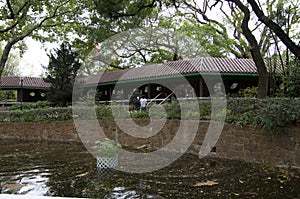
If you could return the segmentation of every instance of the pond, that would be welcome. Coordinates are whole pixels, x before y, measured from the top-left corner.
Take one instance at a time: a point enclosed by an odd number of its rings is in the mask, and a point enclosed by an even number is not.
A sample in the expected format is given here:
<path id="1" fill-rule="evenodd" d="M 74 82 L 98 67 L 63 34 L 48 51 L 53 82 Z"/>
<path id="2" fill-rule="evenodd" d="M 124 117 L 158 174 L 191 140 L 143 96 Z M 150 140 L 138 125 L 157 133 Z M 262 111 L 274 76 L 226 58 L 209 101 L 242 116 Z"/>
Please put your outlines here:
<path id="1" fill-rule="evenodd" d="M 196 155 L 186 154 L 172 164 L 165 168 L 150 173 L 138 174 L 127 173 L 111 170 L 98 170 L 96 167 L 96 161 L 94 157 L 89 154 L 82 144 L 74 143 L 41 143 L 6 141 L 0 141 L 0 190 L 2 194 L 15 194 L 30 195 L 70 197 L 104 198 L 109 199 L 126 198 L 130 199 L 145 198 L 250 198 L 300 198 L 300 170 L 291 168 L 281 168 L 235 160 L 230 160 L 214 158 L 207 158 L 199 159 Z"/>

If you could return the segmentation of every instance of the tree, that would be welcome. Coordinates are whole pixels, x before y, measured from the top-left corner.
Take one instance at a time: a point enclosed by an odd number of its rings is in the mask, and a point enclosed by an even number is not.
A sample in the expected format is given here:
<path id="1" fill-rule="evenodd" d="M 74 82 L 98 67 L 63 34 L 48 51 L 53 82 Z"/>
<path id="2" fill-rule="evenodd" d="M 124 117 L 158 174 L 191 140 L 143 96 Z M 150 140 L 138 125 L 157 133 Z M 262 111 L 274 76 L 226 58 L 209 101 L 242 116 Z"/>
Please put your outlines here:
<path id="1" fill-rule="evenodd" d="M 155 24 L 144 28 L 137 28 L 114 36 L 106 41 L 99 44 L 99 54 L 96 60 L 104 62 L 112 57 L 114 57 L 106 64 L 110 67 L 122 69 L 155 63 L 163 63 L 167 61 L 175 61 L 181 59 L 208 55 L 206 51 L 202 45 L 198 44 L 206 39 L 205 33 L 198 30 L 197 31 L 198 25 L 187 22 L 180 21 L 179 18 L 174 19 L 168 18 L 160 18 Z M 216 51 L 217 48 L 212 47 L 210 52 L 216 54 L 223 57 L 222 50 Z M 214 45 L 209 41 L 205 41 L 211 45 L 205 44 L 205 47 Z"/>
<path id="2" fill-rule="evenodd" d="M 258 19 L 273 31 L 285 45 L 299 60 L 300 58 L 300 45 L 297 45 L 290 37 L 280 26 L 278 23 L 276 23 L 269 18 L 269 17 L 264 14 L 262 10 L 259 6 L 255 1 L 256 0 L 247 0 L 248 4 L 249 3 Z M 299 7 L 296 4 L 295 8 Z M 298 12 L 299 14 L 299 9 Z"/>
<path id="3" fill-rule="evenodd" d="M 209 5 L 207 0 L 201 7 L 199 2 L 188 0 L 177 1 L 157 0 L 147 1 L 143 4 L 140 0 L 130 1 L 125 0 L 121 1 L 109 1 L 108 4 L 113 2 L 115 6 L 111 6 L 107 9 L 103 11 L 110 19 L 119 19 L 116 21 L 126 23 L 128 21 L 134 22 L 135 20 L 143 24 L 143 23 L 148 24 L 141 19 L 145 18 L 145 10 L 149 11 L 149 9 L 156 10 L 158 14 L 164 8 L 172 5 L 187 16 L 194 16 L 200 25 L 198 26 L 199 30 L 204 29 L 207 31 L 207 35 L 211 35 L 212 40 L 214 45 L 207 44 L 206 49 L 213 49 L 212 46 L 219 46 L 225 50 L 224 53 L 229 52 L 237 57 L 249 58 L 252 57 L 257 67 L 259 79 L 258 88 L 258 97 L 266 97 L 268 92 L 268 74 L 264 59 L 265 55 L 269 52 L 270 46 L 277 41 L 276 38 L 272 37 L 272 31 L 266 26 L 264 26 L 260 23 L 255 23 L 256 25 L 253 30 L 249 27 L 252 23 L 255 15 L 253 15 L 245 2 L 240 0 L 218 0 Z M 226 19 L 226 23 L 210 19 L 206 13 L 207 9 L 213 9 L 218 4 L 222 4 L 219 7 Z M 137 62 L 144 62 L 149 61 L 144 58 L 149 58 L 149 54 L 145 53 L 145 48 L 142 48 L 134 43 L 135 51 L 128 55 L 133 58 L 133 55 L 141 55 Z M 169 58 L 171 54 L 164 50 L 157 48 L 155 54 L 153 49 L 146 51 L 152 53 L 154 58 L 167 56 Z M 222 10 L 223 6 L 227 1 L 228 3 L 231 15 Z M 259 29 L 262 30 L 259 40 L 259 42 L 254 32 L 254 31 Z M 123 54 L 118 57 L 129 57 Z M 198 16 L 202 16 L 203 20 L 199 20 Z M 135 17 L 139 16 L 143 16 L 137 20 Z M 233 32 L 233 38 L 228 35 Z M 135 61 L 138 59 L 134 58 L 131 60 Z M 201 44 L 201 39 L 197 41 Z M 204 45 L 210 42 L 202 43 Z M 208 38 L 206 41 L 210 41 Z"/>
<path id="4" fill-rule="evenodd" d="M 154 63 L 162 63 L 168 61 L 173 61 L 185 58 L 192 58 L 198 56 L 208 56 L 206 55 L 221 57 L 225 57 L 227 53 L 225 49 L 219 45 L 215 45 L 215 42 L 220 39 L 216 37 L 212 38 L 210 34 L 207 34 L 208 31 L 214 32 L 209 26 L 199 24 L 194 20 L 186 20 L 186 16 L 180 15 L 167 9 L 165 10 L 158 10 L 151 12 L 154 14 L 146 17 L 137 25 L 135 29 L 115 35 L 103 42 L 99 42 L 99 45 L 96 45 L 98 50 L 98 56 L 95 60 L 103 63 L 99 64 L 91 63 L 92 59 L 85 59 L 84 66 L 92 66 L 89 68 L 85 68 L 85 73 L 90 74 L 91 71 L 98 71 L 102 68 L 111 69 L 123 69 Z M 101 66 L 106 64 L 106 66 Z"/>
<path id="5" fill-rule="evenodd" d="M 230 7 L 230 12 L 224 10 L 222 5 L 219 9 L 223 15 L 223 19 L 215 19 L 207 13 L 208 11 L 208 4 L 201 6 L 198 2 L 192 1 L 183 1 L 182 5 L 178 6 L 178 10 L 184 13 L 184 14 L 188 20 L 196 20 L 197 24 L 201 24 L 201 29 L 205 28 L 206 37 L 210 36 L 213 41 L 213 46 L 207 46 L 208 49 L 214 46 L 218 46 L 225 52 L 227 56 L 233 55 L 237 58 L 249 58 L 251 57 L 249 49 L 247 42 L 243 36 L 241 28 L 241 23 L 243 18 L 242 13 L 233 6 Z"/>
<path id="6" fill-rule="evenodd" d="M 140 27 L 143 23 L 143 19 L 150 16 L 154 18 L 157 13 L 156 8 L 158 8 L 157 4 L 157 0 L 86 0 L 87 3 L 85 16 L 88 16 L 85 22 L 84 28 L 77 28 L 76 32 L 80 37 L 74 40 L 74 44 L 78 48 L 82 50 L 81 55 L 87 56 L 89 52 L 93 50 L 95 43 L 99 43 L 105 40 L 110 37 L 119 33 L 133 28 Z"/>
<path id="7" fill-rule="evenodd" d="M 239 0 L 228 0 L 235 3 L 243 13 L 244 17 L 241 26 L 243 33 L 250 45 L 250 50 L 252 57 L 253 60 L 257 68 L 259 80 L 258 82 L 257 97 L 259 98 L 263 98 L 267 97 L 268 89 L 268 74 L 265 63 L 261 54 L 259 46 L 257 41 L 255 37 L 249 28 L 250 14 L 250 12 L 248 8 Z"/>
<path id="8" fill-rule="evenodd" d="M 19 74 L 19 67 L 18 69 L 19 61 L 19 57 L 17 52 L 16 51 L 12 51 L 14 52 L 9 55 L 5 70 L 3 72 L 3 76 L 18 76 Z M 17 96 L 16 91 L 12 90 L 1 90 L 0 88 L 0 101 L 15 100 Z M 2 52 L 2 46 L 0 43 L 0 55 Z"/>
<path id="9" fill-rule="evenodd" d="M 45 69 L 47 70 L 46 77 L 43 81 L 51 83 L 50 91 L 46 95 L 48 100 L 49 100 L 60 106 L 65 106 L 69 105 L 72 101 L 72 97 L 73 85 L 78 71 L 81 65 L 77 57 L 77 53 L 69 46 L 63 43 L 60 47 L 60 49 L 55 49 L 55 53 L 51 53 L 49 56 L 49 65 Z"/>
<path id="10" fill-rule="evenodd" d="M 279 96 L 295 98 L 296 97 L 300 97 L 300 60 L 295 56 L 291 56 L 288 65 L 285 69 L 286 70 L 285 75 L 283 75 L 281 79 L 281 83 L 279 89 Z"/>
<path id="11" fill-rule="evenodd" d="M 5 69 L 3 71 L 2 75 L 5 76 L 16 76 L 20 75 L 19 68 L 18 68 L 20 57 L 19 58 L 19 53 L 16 51 L 12 51 L 9 56 L 7 61 Z M 2 54 L 3 50 L 1 43 L 0 46 L 0 54 Z"/>
<path id="12" fill-rule="evenodd" d="M 266 97 L 268 90 L 268 74 L 264 60 L 267 56 L 273 56 L 270 52 L 271 46 L 275 44 L 277 49 L 276 53 L 280 53 L 280 44 L 278 44 L 278 37 L 296 56 L 300 51 L 293 41 L 291 35 L 284 32 L 290 30 L 294 22 L 294 27 L 299 27 L 299 11 L 298 6 L 291 1 L 274 0 L 266 1 L 262 4 L 254 0 L 229 0 L 205 1 L 202 3 L 190 0 L 183 0 L 175 6 L 180 9 L 191 10 L 190 15 L 194 16 L 200 24 L 209 24 L 215 30 L 216 34 L 223 36 L 224 40 L 218 43 L 224 46 L 233 47 L 231 53 L 238 57 L 250 57 L 248 52 L 251 52 L 251 57 L 255 62 L 258 72 L 259 78 L 258 93 L 258 97 Z M 281 19 L 279 19 L 281 15 L 270 15 L 270 13 L 281 12 L 284 6 L 279 6 L 283 4 L 288 4 L 289 6 L 288 12 L 294 12 L 294 15 L 288 15 L 291 16 L 290 22 L 285 30 L 281 28 L 282 17 Z M 225 22 L 218 19 L 211 19 L 211 15 L 207 15 L 208 11 L 215 11 L 219 9 L 225 18 Z M 228 33 L 233 33 L 233 37 L 234 41 L 230 38 Z M 271 17 L 266 16 L 263 12 L 264 9 Z M 270 18 L 279 20 L 273 22 Z M 243 43 L 243 36 L 247 40 Z M 227 9 L 224 9 L 227 2 Z M 226 27 L 229 27 L 228 32 Z"/>
<path id="13" fill-rule="evenodd" d="M 267 71 L 261 52 L 261 48 L 258 42 L 253 33 L 249 27 L 250 19 L 250 12 L 248 8 L 239 0 L 227 0 L 227 2 L 231 2 L 229 6 L 231 13 L 234 17 L 234 21 L 230 22 L 234 25 L 234 39 L 241 42 L 241 44 L 249 44 L 249 47 L 244 47 L 245 45 L 239 45 L 234 47 L 239 51 L 230 51 L 237 56 L 240 51 L 242 56 L 248 58 L 247 50 L 251 52 L 251 56 L 255 63 L 258 71 L 258 78 L 259 76 L 257 95 L 259 98 L 263 98 L 267 96 L 268 90 L 268 75 Z M 211 26 L 215 28 L 218 33 L 222 35 L 225 39 L 225 44 L 231 41 L 229 38 L 224 24 L 219 22 L 218 20 L 208 18 L 207 13 L 206 13 L 208 9 L 214 7 L 219 3 L 220 5 L 220 9 L 227 18 L 230 21 L 229 15 L 223 11 L 223 1 L 219 0 L 212 5 L 210 5 L 205 1 L 208 4 L 204 4 L 204 6 L 197 5 L 196 1 L 183 1 L 184 5 L 193 12 L 193 16 L 201 23 L 208 23 L 212 24 Z M 241 34 L 243 34 L 247 41 L 247 43 L 242 41 Z M 236 11 L 236 7 L 240 10 L 241 14 Z M 202 21 L 199 20 L 199 15 L 202 17 Z M 237 42 L 234 43 L 237 44 Z"/>
<path id="14" fill-rule="evenodd" d="M 31 37 L 38 40 L 43 41 L 47 40 L 50 41 L 56 40 L 67 36 L 67 33 L 72 31 L 77 28 L 81 27 L 80 23 L 84 23 L 84 18 L 82 14 L 86 5 L 85 6 L 86 1 L 70 0 L 25 0 L 21 1 L 15 0 L 6 0 L 5 2 L 1 1 L 0 6 L 0 41 L 5 43 L 3 51 L 0 55 L 0 78 L 7 62 L 9 54 L 14 46 L 21 45 L 22 40 L 27 37 Z"/>
<path id="15" fill-rule="evenodd" d="M 233 2 L 241 9 L 244 14 L 244 18 L 242 26 L 243 31 L 247 39 L 251 46 L 251 51 L 252 57 L 257 67 L 259 76 L 258 97 L 265 97 L 268 91 L 262 87 L 267 87 L 268 81 L 268 77 L 266 67 L 258 48 L 259 48 L 255 40 L 255 36 L 251 35 L 248 28 L 247 28 L 250 17 L 250 12 L 247 6 L 239 0 L 226 0 Z M 261 22 L 265 24 L 269 29 L 275 33 L 278 37 L 293 54 L 300 60 L 300 46 L 296 45 L 292 40 L 290 36 L 280 27 L 280 21 L 276 23 L 274 22 L 264 14 L 261 7 L 259 7 L 257 3 L 253 0 L 246 0 L 251 6 L 255 14 Z M 275 17 L 276 20 L 280 17 Z M 291 27 L 288 27 L 288 31 L 289 29 Z M 297 90 L 297 88 L 293 90 Z M 293 93 L 297 93 L 296 91 Z"/>

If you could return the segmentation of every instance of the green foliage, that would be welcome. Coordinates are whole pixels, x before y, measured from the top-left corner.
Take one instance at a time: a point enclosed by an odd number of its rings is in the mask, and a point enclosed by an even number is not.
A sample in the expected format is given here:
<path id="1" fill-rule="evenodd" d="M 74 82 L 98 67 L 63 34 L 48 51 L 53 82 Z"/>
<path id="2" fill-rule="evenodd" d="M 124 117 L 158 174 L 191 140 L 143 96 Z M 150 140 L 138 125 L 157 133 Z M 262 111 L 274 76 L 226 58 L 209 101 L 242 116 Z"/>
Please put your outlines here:
<path id="1" fill-rule="evenodd" d="M 16 100 L 17 96 L 16 91 L 8 90 L 0 90 L 0 101 L 18 101 Z"/>
<path id="2" fill-rule="evenodd" d="M 131 118 L 135 118 L 148 119 L 149 117 L 149 116 L 148 112 L 136 111 L 134 111 L 130 113 Z"/>
<path id="3" fill-rule="evenodd" d="M 171 103 L 167 103 L 163 105 L 166 110 L 167 115 L 167 119 L 181 119 L 181 113 L 180 104 L 177 102 L 173 102 Z"/>
<path id="4" fill-rule="evenodd" d="M 24 1 L 1 1 L 0 10 L 0 42 L 4 44 L 3 53 L 0 53 L 0 77 L 3 69 L 5 69 L 6 65 L 6 61 L 5 57 L 9 56 L 10 52 L 14 47 L 18 47 L 22 51 L 24 51 L 24 38 L 29 37 L 39 41 L 58 41 L 58 39 L 64 40 L 68 40 L 67 37 L 68 33 L 76 31 L 73 30 L 82 29 L 82 25 L 87 18 L 83 15 L 92 4 L 89 4 L 89 1 L 81 0 L 83 1 L 73 0 L 46 0 L 40 1 L 36 0 Z"/>
<path id="5" fill-rule="evenodd" d="M 200 119 L 205 120 L 209 120 L 210 118 L 211 108 L 210 104 L 204 104 L 204 103 L 200 101 L 200 105 L 199 109 L 200 109 L 199 111 L 200 115 Z"/>
<path id="6" fill-rule="evenodd" d="M 22 110 L 39 109 L 45 108 L 49 108 L 51 106 L 51 102 L 47 101 L 36 101 L 38 102 L 30 103 L 23 103 L 21 106 L 21 104 L 11 106 L 11 107 L 8 109 L 12 111 L 13 110 L 20 110 L 22 105 L 22 109 Z"/>
<path id="7" fill-rule="evenodd" d="M 97 106 L 95 110 L 96 110 L 96 113 L 97 119 L 101 120 L 102 119 L 113 119 L 113 117 L 112 113 L 111 108 L 110 106 L 100 105 L 101 106 Z"/>
<path id="8" fill-rule="evenodd" d="M 283 99 L 279 99 L 281 100 L 270 100 L 268 104 L 263 108 L 257 111 L 256 120 L 257 125 L 272 130 L 276 130 L 276 128 L 279 128 L 284 127 L 295 122 L 296 121 L 300 118 L 300 104 L 299 100 Z"/>
<path id="9" fill-rule="evenodd" d="M 226 122 L 230 122 L 239 126 L 252 125 L 274 131 L 293 124 L 295 122 L 300 119 L 300 99 L 245 99 L 234 99 L 228 99 L 227 110 L 224 109 L 216 113 L 214 117 L 211 116 L 210 100 L 199 100 L 199 110 L 186 109 L 183 116 L 182 114 L 181 108 L 184 108 L 189 107 L 190 102 L 185 102 L 181 103 L 181 107 L 178 102 L 167 103 L 163 104 L 164 111 L 154 109 L 149 112 L 135 111 L 131 112 L 127 111 L 128 107 L 124 105 L 115 105 L 111 106 L 107 105 L 93 106 L 93 110 L 83 107 L 78 109 L 77 111 L 80 115 L 73 116 L 77 119 L 89 120 L 90 119 L 95 119 L 95 115 L 98 120 L 106 120 L 119 118 L 150 119 L 160 119 L 164 118 L 169 119 L 192 119 L 199 120 L 222 119 L 226 114 Z M 70 120 L 73 118 L 72 107 L 53 108 L 49 108 L 47 102 L 40 102 L 28 109 L 24 107 L 23 111 L 17 110 L 11 110 L 8 112 L 2 112 L 0 120 L 2 122 L 25 122 L 48 121 Z M 114 110 L 114 114 L 113 116 L 112 110 Z M 40 106 L 46 106 L 43 108 Z"/>
<path id="10" fill-rule="evenodd" d="M 247 98 L 253 98 L 257 97 L 257 87 L 248 87 L 244 89 L 239 91 L 239 95 L 242 97 Z"/>
<path id="11" fill-rule="evenodd" d="M 115 23 L 119 25 L 121 24 L 123 25 L 119 27 L 123 31 L 135 27 L 141 23 L 145 17 L 150 16 L 153 11 L 152 7 L 153 8 L 156 6 L 155 1 L 149 0 L 130 0 L 114 1 L 116 0 L 111 1 L 97 0 L 94 2 L 96 6 L 96 11 L 103 17 L 111 23 Z"/>
<path id="12" fill-rule="evenodd" d="M 72 115 L 72 109 L 70 108 L 50 108 L 46 109 L 38 109 L 24 110 L 22 111 L 18 110 L 10 111 L 9 114 L 10 118 L 9 119 L 10 122 L 32 122 L 51 121 L 59 121 L 70 120 L 73 118 Z"/>
<path id="13" fill-rule="evenodd" d="M 280 96 L 291 97 L 300 97 L 300 60 L 295 59 L 290 65 L 287 70 L 282 79 L 282 83 L 280 86 Z"/>
<path id="14" fill-rule="evenodd" d="M 10 115 L 9 111 L 1 111 L 0 114 L 0 122 L 10 122 Z"/>
<path id="15" fill-rule="evenodd" d="M 113 112 L 113 116 L 110 117 L 123 118 L 128 118 L 130 117 L 130 113 L 127 106 L 121 105 L 115 104 L 117 105 L 111 105 L 111 109 Z"/>
<path id="16" fill-rule="evenodd" d="M 256 120 L 256 113 L 254 110 L 250 110 L 246 112 L 244 112 L 240 114 L 235 115 L 234 120 L 230 121 L 236 124 L 237 126 L 241 127 L 252 124 L 252 125 L 256 126 L 257 125 Z"/>
<path id="17" fill-rule="evenodd" d="M 77 53 L 68 45 L 63 43 L 60 47 L 60 49 L 56 49 L 54 54 L 52 52 L 49 56 L 50 59 L 49 64 L 46 69 L 47 69 L 47 77 L 43 81 L 51 83 L 50 91 L 46 92 L 46 96 L 48 100 L 60 106 L 68 106 L 72 101 L 73 84 L 76 77 L 78 71 L 81 65 L 77 57 Z"/>
<path id="18" fill-rule="evenodd" d="M 195 119 L 200 119 L 200 112 L 189 110 L 188 110 L 185 115 L 184 118 L 188 119 L 192 119 L 197 120 Z"/>
<path id="19" fill-rule="evenodd" d="M 284 127 L 288 126 L 292 124 L 300 118 L 300 99 L 265 99 L 229 98 L 227 101 L 227 114 L 226 121 L 231 122 L 239 126 L 251 125 L 270 130 L 275 131 Z"/>
<path id="20" fill-rule="evenodd" d="M 101 157 L 108 158 L 115 157 L 117 154 L 119 150 L 120 147 L 121 149 L 121 145 L 110 139 L 106 138 L 102 141 L 95 141 L 94 146 L 92 148 L 96 150 L 99 154 Z"/>

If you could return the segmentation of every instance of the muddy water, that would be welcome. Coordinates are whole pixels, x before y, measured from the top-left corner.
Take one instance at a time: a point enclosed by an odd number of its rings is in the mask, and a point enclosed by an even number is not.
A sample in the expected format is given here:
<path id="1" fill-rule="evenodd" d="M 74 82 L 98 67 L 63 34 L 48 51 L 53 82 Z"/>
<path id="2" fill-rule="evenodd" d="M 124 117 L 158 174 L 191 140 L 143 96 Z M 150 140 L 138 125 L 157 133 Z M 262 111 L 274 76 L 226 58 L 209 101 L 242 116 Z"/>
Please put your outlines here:
<path id="1" fill-rule="evenodd" d="M 213 158 L 198 159 L 197 156 L 187 154 L 168 167 L 151 173 L 141 174 L 132 174 L 115 171 L 101 170 L 95 169 L 96 161 L 85 149 L 81 144 L 59 143 L 28 143 L 5 141 L 0 141 L 0 193 L 11 194 L 15 194 L 32 195 L 102 198 L 110 199 L 119 198 L 137 199 L 138 198 L 300 198 L 300 171 L 295 169 L 286 169 L 248 163 L 241 161 L 226 160 Z"/>

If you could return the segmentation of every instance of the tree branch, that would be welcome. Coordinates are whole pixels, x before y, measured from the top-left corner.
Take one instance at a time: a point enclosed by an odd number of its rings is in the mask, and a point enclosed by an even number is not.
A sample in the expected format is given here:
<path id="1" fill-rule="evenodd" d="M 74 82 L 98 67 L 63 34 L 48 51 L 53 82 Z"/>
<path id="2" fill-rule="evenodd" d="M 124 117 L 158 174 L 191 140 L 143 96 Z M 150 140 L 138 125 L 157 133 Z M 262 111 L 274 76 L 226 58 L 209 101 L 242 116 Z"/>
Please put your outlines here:
<path id="1" fill-rule="evenodd" d="M 65 14 L 70 13 L 72 12 L 67 11 L 69 12 L 64 12 L 57 14 L 59 9 L 60 8 L 62 7 L 70 1 L 67 1 L 57 6 L 54 11 L 53 14 L 47 17 L 46 17 L 39 22 L 38 24 L 33 27 L 28 31 L 22 35 L 15 39 L 19 41 L 20 41 L 27 37 L 34 32 L 34 31 L 43 26 L 43 25 L 46 21 L 54 18 L 60 15 L 64 16 Z M 57 25 L 58 24 L 53 24 L 53 26 Z"/>
<path id="2" fill-rule="evenodd" d="M 253 60 L 257 68 L 259 80 L 258 85 L 258 89 L 257 94 L 259 98 L 264 98 L 267 96 L 268 86 L 268 75 L 266 67 L 259 48 L 258 43 L 255 37 L 252 33 L 248 26 L 250 19 L 250 12 L 248 8 L 239 0 L 226 0 L 232 2 L 236 4 L 240 10 L 244 13 L 244 17 L 242 21 L 241 27 L 243 31 L 243 33 L 250 45 L 250 50 L 252 57 Z"/>
<path id="3" fill-rule="evenodd" d="M 290 50 L 299 60 L 300 58 L 300 46 L 296 45 L 290 38 L 283 30 L 278 24 L 274 23 L 271 19 L 264 15 L 263 11 L 261 10 L 255 0 L 247 0 L 247 1 L 251 6 L 254 12 L 261 22 L 262 22 L 271 29 Z"/>
<path id="4" fill-rule="evenodd" d="M 26 14 L 24 11 L 23 13 L 20 18 L 19 18 L 10 26 L 6 28 L 1 30 L 0 28 L 0 33 L 4 33 L 9 31 L 16 27 L 22 19 L 23 19 Z M 14 18 L 12 19 L 16 19 L 16 15 L 17 17 L 23 9 L 27 7 L 28 9 L 27 5 L 30 3 L 26 2 L 25 2 L 23 6 L 18 10 L 17 14 L 14 14 Z M 10 1 L 8 0 L 7 0 L 8 2 Z"/>
<path id="5" fill-rule="evenodd" d="M 131 17 L 135 16 L 141 12 L 143 10 L 147 8 L 152 8 L 154 7 L 157 0 L 152 0 L 152 2 L 146 5 L 144 5 L 140 6 L 136 12 L 132 13 L 120 13 L 116 11 L 111 11 L 113 12 L 109 15 L 111 15 L 110 17 L 114 19 L 116 19 L 122 17 Z M 122 1 L 118 2 L 119 3 Z"/>
<path id="6" fill-rule="evenodd" d="M 6 0 L 7 5 L 10 12 L 10 16 L 9 14 L 8 19 L 15 19 L 15 15 L 11 5 L 10 0 Z"/>
<path id="7" fill-rule="evenodd" d="M 23 6 L 17 11 L 16 16 L 18 16 L 22 11 L 29 3 L 30 2 L 25 2 Z"/>

